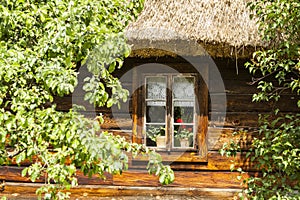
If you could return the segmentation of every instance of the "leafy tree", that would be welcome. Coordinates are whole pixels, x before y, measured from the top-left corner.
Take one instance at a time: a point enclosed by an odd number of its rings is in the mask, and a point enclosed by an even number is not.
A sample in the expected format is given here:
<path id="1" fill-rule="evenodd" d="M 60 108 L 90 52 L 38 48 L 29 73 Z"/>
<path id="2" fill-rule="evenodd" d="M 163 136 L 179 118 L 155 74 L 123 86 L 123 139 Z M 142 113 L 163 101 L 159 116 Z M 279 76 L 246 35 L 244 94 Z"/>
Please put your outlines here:
<path id="1" fill-rule="evenodd" d="M 148 155 L 150 159 L 148 167 L 149 172 L 160 176 L 160 183 L 167 184 L 174 180 L 174 175 L 169 166 L 162 165 L 160 156 L 154 152 L 140 145 L 126 142 L 123 138 L 100 131 L 98 121 L 85 118 L 76 109 L 72 109 L 68 112 L 58 112 L 53 101 L 54 96 L 64 96 L 73 92 L 77 84 L 77 69 L 88 62 L 88 69 L 93 75 L 85 80 L 83 88 L 86 92 L 85 99 L 96 106 L 111 106 L 127 98 L 128 92 L 122 88 L 119 80 L 111 75 L 115 68 L 122 66 L 122 60 L 129 55 L 130 49 L 125 40 L 123 31 L 129 22 L 135 19 L 142 9 L 144 0 L 47 0 L 8 0 L 0 2 L 0 148 L 0 165 L 7 165 L 14 159 L 18 164 L 27 159 L 31 160 L 31 165 L 23 170 L 22 176 L 28 175 L 33 182 L 45 174 L 45 186 L 37 190 L 37 194 L 44 194 L 45 199 L 66 199 L 70 194 L 61 191 L 77 185 L 76 172 L 78 168 L 87 175 L 99 174 L 102 179 L 105 172 L 116 174 L 127 168 L 128 158 L 126 152 L 130 152 L 134 155 L 141 153 Z M 104 120 L 99 116 L 99 121 Z"/>
<path id="2" fill-rule="evenodd" d="M 300 4 L 298 0 L 256 0 L 249 3 L 249 7 L 253 12 L 253 16 L 257 17 L 260 32 L 264 40 L 266 47 L 254 53 L 252 61 L 246 65 L 252 73 L 259 77 L 254 79 L 253 83 L 257 83 L 260 92 L 253 96 L 253 101 L 278 101 L 281 95 L 288 92 L 299 95 L 300 91 Z M 247 155 L 251 157 L 251 160 L 257 162 L 257 166 L 262 172 L 261 177 L 250 177 L 247 181 L 248 187 L 245 191 L 250 199 L 300 199 L 299 195 L 300 183 L 300 114 L 287 114 L 281 113 L 279 109 L 275 108 L 272 115 L 264 116 L 260 116 L 259 137 L 254 139 L 252 147 Z M 232 155 L 240 146 L 231 144 L 230 146 L 224 144 L 228 155 Z M 300 107 L 300 99 L 298 99 L 297 107 Z"/>

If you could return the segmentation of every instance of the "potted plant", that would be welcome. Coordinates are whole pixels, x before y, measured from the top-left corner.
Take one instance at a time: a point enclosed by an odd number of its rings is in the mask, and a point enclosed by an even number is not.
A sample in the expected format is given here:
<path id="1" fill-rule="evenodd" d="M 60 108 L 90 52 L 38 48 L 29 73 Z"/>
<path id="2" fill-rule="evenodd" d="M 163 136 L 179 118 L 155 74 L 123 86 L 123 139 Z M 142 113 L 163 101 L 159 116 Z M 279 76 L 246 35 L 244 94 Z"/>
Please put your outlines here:
<path id="1" fill-rule="evenodd" d="M 164 127 L 150 126 L 147 131 L 147 137 L 149 137 L 152 141 L 156 142 L 156 146 L 160 148 L 165 148 L 166 146 L 166 142 L 165 129 Z"/>
<path id="2" fill-rule="evenodd" d="M 180 142 L 181 147 L 189 147 L 189 140 L 192 136 L 193 138 L 194 132 L 193 134 L 192 128 L 183 128 L 183 129 L 176 131 L 175 138 L 179 140 Z"/>

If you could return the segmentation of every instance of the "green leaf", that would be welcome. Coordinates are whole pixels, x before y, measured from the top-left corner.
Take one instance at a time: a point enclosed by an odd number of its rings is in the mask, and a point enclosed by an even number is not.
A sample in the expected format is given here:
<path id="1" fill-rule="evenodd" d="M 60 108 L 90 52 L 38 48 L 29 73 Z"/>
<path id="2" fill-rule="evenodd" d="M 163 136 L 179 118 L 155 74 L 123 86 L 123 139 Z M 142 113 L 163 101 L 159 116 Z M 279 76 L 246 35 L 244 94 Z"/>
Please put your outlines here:
<path id="1" fill-rule="evenodd" d="M 25 177 L 27 174 L 28 168 L 24 168 L 22 171 L 21 175 L 23 176 L 21 177 Z"/>

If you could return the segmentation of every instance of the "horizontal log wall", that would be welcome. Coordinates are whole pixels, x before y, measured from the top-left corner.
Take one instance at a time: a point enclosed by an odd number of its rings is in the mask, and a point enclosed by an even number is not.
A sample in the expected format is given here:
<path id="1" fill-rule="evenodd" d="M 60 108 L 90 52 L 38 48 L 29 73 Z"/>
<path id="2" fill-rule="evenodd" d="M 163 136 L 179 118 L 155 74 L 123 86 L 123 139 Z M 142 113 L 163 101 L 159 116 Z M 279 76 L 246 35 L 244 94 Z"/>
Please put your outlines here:
<path id="1" fill-rule="evenodd" d="M 234 172 L 229 172 L 217 171 L 213 173 L 206 171 L 191 172 L 183 171 L 175 171 L 176 180 L 171 184 L 167 186 L 162 186 L 158 181 L 158 177 L 149 174 L 143 170 L 130 170 L 119 175 L 108 175 L 105 181 L 100 179 L 95 176 L 91 178 L 84 177 L 79 171 L 77 175 L 79 182 L 79 186 L 71 190 L 72 196 L 73 198 L 80 197 L 90 198 L 94 197 L 109 196 L 132 195 L 160 195 L 181 194 L 187 196 L 203 195 L 205 197 L 217 198 L 224 197 L 232 197 L 246 185 L 240 185 L 240 181 L 236 177 L 241 174 Z M 0 179 L 5 180 L 3 189 L 0 193 L 0 196 L 9 196 L 21 199 L 31 198 L 35 197 L 35 190 L 43 184 L 44 180 L 43 178 L 39 179 L 33 185 L 27 177 L 21 177 L 21 172 L 24 167 L 16 167 L 10 166 L 8 167 L 0 167 Z M 246 173 L 241 177 L 244 179 L 251 175 L 257 175 L 254 173 Z"/>
<path id="2" fill-rule="evenodd" d="M 216 171 L 220 170 L 229 171 L 232 163 L 249 171 L 256 171 L 255 165 L 245 158 L 245 153 L 239 154 L 236 159 L 223 157 L 218 152 L 222 147 L 224 143 L 233 140 L 239 143 L 243 151 L 247 151 L 253 138 L 257 135 L 258 118 L 259 114 L 267 114 L 276 107 L 279 107 L 281 111 L 286 113 L 297 112 L 300 110 L 295 106 L 299 97 L 290 94 L 284 93 L 280 101 L 275 104 L 274 102 L 268 102 L 258 103 L 252 102 L 252 95 L 259 90 L 252 83 L 252 77 L 244 66 L 245 61 L 239 61 L 237 64 L 235 60 L 225 59 L 214 59 L 218 72 L 214 71 L 214 68 L 210 66 L 209 70 L 209 86 L 214 89 L 210 93 L 210 99 L 213 99 L 214 103 L 213 107 L 209 107 L 209 115 L 215 117 L 209 121 L 208 138 L 208 162 L 202 164 L 193 153 L 186 152 L 179 155 L 174 155 L 174 153 L 167 153 L 161 152 L 164 160 L 177 170 L 197 170 Z M 104 114 L 105 123 L 102 126 L 103 130 L 108 130 L 115 134 L 124 136 L 128 141 L 131 141 L 132 135 L 132 115 L 131 97 L 128 102 L 121 104 L 121 109 L 111 108 L 94 108 L 90 106 L 84 114 L 89 117 L 94 117 L 99 113 Z M 155 71 L 155 69 L 150 69 L 152 64 L 144 65 L 148 63 L 159 63 L 163 65 L 167 65 L 180 72 L 194 72 L 190 64 L 188 64 L 182 59 L 165 58 L 159 59 L 141 59 L 131 58 L 126 61 L 124 66 L 121 70 L 117 70 L 115 74 L 122 82 L 125 88 L 132 94 L 132 67 L 145 65 L 145 71 Z M 56 98 L 59 110 L 67 110 L 72 107 L 72 102 L 83 102 L 82 97 L 84 93 L 82 90 L 76 90 L 72 97 Z M 224 91 L 219 90 L 222 83 L 220 80 L 215 79 L 215 73 L 220 73 L 225 87 L 226 99 L 226 112 L 222 111 L 223 106 L 222 97 Z M 131 168 L 140 169 L 145 168 L 145 159 L 138 158 L 133 160 Z M 247 130 L 245 134 L 233 136 L 232 134 L 240 130 Z M 80 74 L 83 78 L 89 74 L 83 69 Z M 195 61 L 193 65 L 201 65 L 201 62 Z M 194 61 L 194 57 L 190 60 Z"/>
<path id="3" fill-rule="evenodd" d="M 113 199 L 122 199 L 127 200 L 126 196 L 134 196 L 135 199 L 149 200 L 150 199 L 164 199 L 165 196 L 169 197 L 169 199 L 174 199 L 174 197 L 178 197 L 183 196 L 184 199 L 190 197 L 191 199 L 196 198 L 200 198 L 212 200 L 220 200 L 233 199 L 241 189 L 231 188 L 230 189 L 224 188 L 193 188 L 189 187 L 185 188 L 179 187 L 149 187 L 127 186 L 84 185 L 81 185 L 77 187 L 70 190 L 71 194 L 71 199 L 75 199 L 77 200 L 81 199 L 106 200 L 110 197 Z M 30 200 L 38 198 L 35 193 L 36 189 L 42 186 L 42 184 L 36 183 L 25 183 L 7 182 L 4 191 L 0 193 L 0 197 L 5 196 L 10 200 Z M 134 199 L 129 197 L 128 199 Z"/>
<path id="4" fill-rule="evenodd" d="M 229 199 L 244 186 L 240 184 L 242 182 L 236 179 L 239 174 L 230 170 L 232 164 L 247 171 L 244 175 L 245 178 L 250 175 L 258 175 L 260 170 L 255 167 L 255 163 L 251 163 L 245 156 L 253 137 L 257 137 L 258 115 L 268 113 L 277 106 L 285 113 L 299 112 L 299 109 L 295 106 L 299 96 L 284 93 L 280 101 L 276 104 L 270 102 L 266 103 L 253 103 L 251 99 L 253 94 L 257 92 L 256 85 L 250 85 L 252 78 L 244 67 L 242 60 L 237 67 L 234 60 L 223 59 L 215 60 L 224 83 L 226 92 L 227 104 L 226 112 L 222 111 L 222 101 L 218 104 L 219 97 L 223 94 L 218 90 L 210 91 L 210 95 L 215 104 L 209 111 L 210 116 L 214 116 L 214 120 L 209 120 L 208 137 L 208 158 L 207 162 L 200 162 L 194 152 L 160 152 L 166 164 L 170 164 L 175 171 L 176 179 L 174 183 L 166 187 L 161 187 L 156 176 L 149 175 L 143 170 L 146 166 L 147 158 L 139 157 L 131 159 L 130 166 L 130 171 L 115 176 L 107 175 L 106 181 L 102 180 L 97 177 L 88 178 L 78 171 L 77 175 L 81 186 L 71 191 L 74 198 L 82 199 L 95 197 L 97 200 L 100 196 L 131 195 L 169 195 L 174 194 L 197 195 L 213 199 Z M 84 103 L 88 109 L 82 113 L 89 117 L 93 118 L 101 112 L 104 116 L 105 122 L 102 126 L 102 130 L 107 130 L 117 135 L 121 135 L 131 142 L 132 134 L 132 114 L 131 97 L 127 103 L 122 103 L 120 111 L 116 107 L 110 108 L 94 108 L 83 101 L 83 97 L 84 93 L 81 89 L 77 88 L 72 96 L 61 98 L 56 96 L 55 101 L 58 110 L 66 111 L 72 107 L 72 103 Z M 22 198 L 34 196 L 35 190 L 44 181 L 43 178 L 39 180 L 34 184 L 30 183 L 28 178 L 19 176 L 23 167 L 11 166 L 0 167 L 0 185 L 2 180 L 6 180 L 6 186 L 4 191 L 0 195 L 8 195 L 12 198 L 22 197 Z M 124 87 L 128 89 L 132 95 L 132 75 L 130 69 L 134 66 L 138 66 L 148 62 L 167 64 L 180 71 L 186 70 L 189 71 L 189 67 L 183 60 L 170 58 L 158 59 L 131 59 L 126 60 L 124 68 L 115 72 L 117 76 L 121 77 Z M 238 153 L 236 158 L 221 156 L 219 152 L 225 142 L 229 142 L 232 140 L 238 142 L 244 153 Z M 84 77 L 90 74 L 83 67 L 79 70 L 80 74 L 79 87 L 82 86 Z M 208 83 L 218 88 L 220 81 L 211 78 Z M 247 129 L 248 133 L 233 136 L 233 132 Z M 214 71 L 210 71 L 210 77 L 214 77 Z M 238 66 L 238 75 L 236 69 Z M 127 72 L 126 76 L 122 75 Z M 221 124 L 224 119 L 225 123 Z"/>
<path id="5" fill-rule="evenodd" d="M 210 115 L 220 115 L 221 117 L 225 116 L 225 127 L 232 127 L 236 128 L 243 127 L 257 127 L 258 114 L 266 114 L 275 108 L 279 108 L 282 112 L 286 113 L 299 112 L 300 110 L 295 106 L 299 96 L 284 93 L 279 102 L 262 102 L 260 103 L 252 102 L 252 95 L 257 92 L 256 85 L 251 85 L 252 77 L 243 65 L 245 61 L 238 62 L 238 72 L 236 64 L 235 60 L 222 59 L 224 60 L 217 59 L 215 62 L 222 77 L 225 88 L 227 101 L 227 105 L 226 113 L 220 110 L 222 107 L 222 101 L 218 102 L 222 94 L 218 90 L 220 84 L 221 84 L 220 80 L 213 79 L 215 71 L 211 70 L 209 83 L 214 90 L 215 91 L 210 91 L 210 96 L 214 101 L 214 107 L 209 109 Z M 58 97 L 55 98 L 55 102 L 59 110 L 66 111 L 72 107 L 72 103 L 83 103 L 87 108 L 87 112 L 84 113 L 90 117 L 96 116 L 96 114 L 102 113 L 107 116 L 107 120 L 104 125 L 106 129 L 114 129 L 119 128 L 131 130 L 131 116 L 132 110 L 130 98 L 128 102 L 121 104 L 121 109 L 119 110 L 115 107 L 107 109 L 108 108 L 95 108 L 83 100 L 84 92 L 79 88 L 82 86 L 84 77 L 89 76 L 89 73 L 82 67 L 79 76 L 81 80 L 78 89 L 76 89 L 72 96 L 62 98 Z M 132 94 L 132 73 L 130 69 L 134 66 L 140 66 L 148 62 L 160 63 L 171 66 L 179 71 L 192 72 L 189 65 L 180 60 L 172 59 L 135 59 L 131 58 L 125 62 L 125 66 L 114 74 L 119 77 L 120 77 L 124 88 L 128 89 L 130 94 Z M 211 126 L 217 126 L 221 123 L 218 121 L 210 121 Z M 116 117 L 121 124 L 115 125 Z"/>

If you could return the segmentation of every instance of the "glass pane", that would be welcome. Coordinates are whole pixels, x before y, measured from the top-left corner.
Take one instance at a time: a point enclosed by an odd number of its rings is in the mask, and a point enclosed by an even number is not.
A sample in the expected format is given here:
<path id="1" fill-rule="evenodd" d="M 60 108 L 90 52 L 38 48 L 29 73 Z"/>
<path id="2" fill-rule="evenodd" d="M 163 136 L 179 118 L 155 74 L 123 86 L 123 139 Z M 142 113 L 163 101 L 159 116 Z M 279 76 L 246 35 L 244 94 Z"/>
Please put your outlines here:
<path id="1" fill-rule="evenodd" d="M 149 99 L 160 99 L 165 100 L 166 98 L 166 87 L 167 89 L 166 81 L 166 77 L 147 77 L 146 80 L 146 98 Z"/>
<path id="2" fill-rule="evenodd" d="M 193 125 L 187 125 L 181 124 L 183 125 L 175 125 L 174 128 L 174 147 L 181 147 L 183 148 L 192 147 L 195 145 L 193 144 L 194 138 L 194 130 Z"/>
<path id="3" fill-rule="evenodd" d="M 173 120 L 174 118 L 174 123 L 194 123 L 194 107 L 188 106 L 174 106 L 174 115 Z M 182 103 L 193 103 L 191 102 L 179 102 Z"/>
<path id="4" fill-rule="evenodd" d="M 193 99 L 195 98 L 194 89 L 194 77 L 174 77 L 173 80 L 173 93 L 174 99 Z"/>
<path id="5" fill-rule="evenodd" d="M 146 127 L 146 146 L 156 146 L 161 148 L 165 148 L 166 146 L 165 128 L 165 125 L 159 125 L 147 124 Z"/>
<path id="6" fill-rule="evenodd" d="M 146 111 L 146 122 L 149 123 L 164 123 L 165 121 L 166 111 L 166 107 L 164 106 L 148 106 L 147 104 Z"/>

